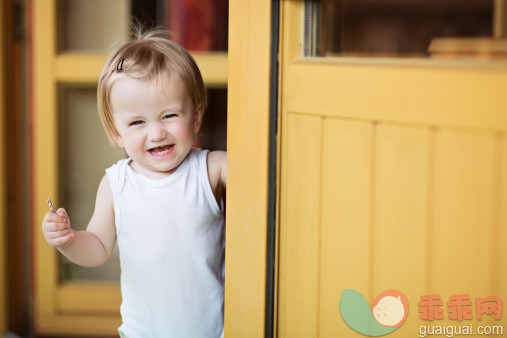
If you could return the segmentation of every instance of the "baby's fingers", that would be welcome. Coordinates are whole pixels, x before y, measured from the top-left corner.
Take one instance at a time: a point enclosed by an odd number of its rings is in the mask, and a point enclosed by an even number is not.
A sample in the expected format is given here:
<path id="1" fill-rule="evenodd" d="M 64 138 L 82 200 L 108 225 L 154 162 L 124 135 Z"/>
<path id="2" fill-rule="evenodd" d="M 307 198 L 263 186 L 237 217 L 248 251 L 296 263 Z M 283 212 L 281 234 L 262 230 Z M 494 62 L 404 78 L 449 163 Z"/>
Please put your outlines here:
<path id="1" fill-rule="evenodd" d="M 52 232 L 59 231 L 67 229 L 70 229 L 70 227 L 68 223 L 56 222 L 43 222 L 42 227 L 43 231 L 48 232 Z"/>
<path id="2" fill-rule="evenodd" d="M 64 230 L 47 232 L 46 237 L 49 239 L 55 239 L 69 235 L 73 231 L 70 229 L 66 229 Z"/>
<path id="3" fill-rule="evenodd" d="M 64 216 L 63 217 L 57 214 L 52 212 L 47 212 L 43 220 L 43 222 L 47 222 L 48 223 L 52 222 L 65 223 L 68 221 L 68 218 Z"/>
<path id="4" fill-rule="evenodd" d="M 56 212 L 57 215 L 63 218 L 68 218 L 68 216 L 66 210 L 63 208 L 59 208 Z"/>
<path id="5" fill-rule="evenodd" d="M 74 236 L 73 232 L 70 232 L 70 233 L 64 236 L 49 240 L 50 245 L 51 245 L 56 248 L 59 247 L 68 246 L 74 237 Z"/>

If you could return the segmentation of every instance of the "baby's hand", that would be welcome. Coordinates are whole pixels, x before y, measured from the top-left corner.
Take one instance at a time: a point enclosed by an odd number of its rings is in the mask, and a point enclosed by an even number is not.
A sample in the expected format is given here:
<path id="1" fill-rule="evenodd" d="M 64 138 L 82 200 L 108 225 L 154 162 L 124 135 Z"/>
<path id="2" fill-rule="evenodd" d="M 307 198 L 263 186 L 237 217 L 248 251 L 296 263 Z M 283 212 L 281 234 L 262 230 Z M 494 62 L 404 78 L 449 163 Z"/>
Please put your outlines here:
<path id="1" fill-rule="evenodd" d="M 70 226 L 70 221 L 65 209 L 60 207 L 56 212 L 48 212 L 45 216 L 42 223 L 42 230 L 45 237 L 48 243 L 52 246 L 56 248 L 65 248 L 70 244 L 74 237 L 73 231 Z"/>

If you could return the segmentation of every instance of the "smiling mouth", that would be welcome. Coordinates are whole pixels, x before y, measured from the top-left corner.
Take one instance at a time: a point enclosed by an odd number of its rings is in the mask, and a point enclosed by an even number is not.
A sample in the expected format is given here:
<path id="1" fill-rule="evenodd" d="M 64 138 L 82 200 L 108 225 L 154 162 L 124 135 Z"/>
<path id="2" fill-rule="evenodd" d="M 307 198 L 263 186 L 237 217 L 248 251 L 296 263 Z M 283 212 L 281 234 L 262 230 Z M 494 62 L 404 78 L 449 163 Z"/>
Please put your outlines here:
<path id="1" fill-rule="evenodd" d="M 175 144 L 169 145 L 168 145 L 152 148 L 147 151 L 154 157 L 158 158 L 162 158 L 168 156 L 172 154 L 174 149 Z"/>

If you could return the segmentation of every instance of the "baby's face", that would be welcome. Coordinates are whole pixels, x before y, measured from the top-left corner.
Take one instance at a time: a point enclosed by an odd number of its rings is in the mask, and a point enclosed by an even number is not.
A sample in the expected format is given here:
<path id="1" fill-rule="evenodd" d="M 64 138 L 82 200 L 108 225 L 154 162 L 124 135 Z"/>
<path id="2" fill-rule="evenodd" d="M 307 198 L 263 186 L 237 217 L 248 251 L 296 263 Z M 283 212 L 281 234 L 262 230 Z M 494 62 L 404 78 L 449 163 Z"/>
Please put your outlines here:
<path id="1" fill-rule="evenodd" d="M 403 319 L 405 310 L 400 297 L 396 298 L 392 296 L 386 296 L 381 298 L 377 304 L 372 308 L 374 317 L 381 325 L 391 327 L 397 325 Z"/>
<path id="2" fill-rule="evenodd" d="M 151 80 L 138 80 L 122 74 L 113 86 L 111 93 L 111 102 L 114 120 L 118 133 L 117 142 L 133 160 L 131 165 L 134 170 L 148 177 L 157 179 L 165 177 L 173 173 L 182 162 L 191 149 L 200 126 L 200 115 L 194 112 L 193 104 L 181 80 L 177 79 L 171 79 L 162 84 Z"/>

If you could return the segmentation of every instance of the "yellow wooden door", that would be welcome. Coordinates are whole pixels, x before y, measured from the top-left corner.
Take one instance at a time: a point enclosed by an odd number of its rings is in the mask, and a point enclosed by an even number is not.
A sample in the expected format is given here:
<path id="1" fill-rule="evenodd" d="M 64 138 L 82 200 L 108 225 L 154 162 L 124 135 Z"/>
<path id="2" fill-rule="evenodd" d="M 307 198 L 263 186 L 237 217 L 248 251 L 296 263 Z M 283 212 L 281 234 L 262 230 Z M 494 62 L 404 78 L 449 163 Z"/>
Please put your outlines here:
<path id="1" fill-rule="evenodd" d="M 422 326 L 471 326 L 474 331 L 481 326 L 506 326 L 505 312 L 500 321 L 489 315 L 478 321 L 475 299 L 494 296 L 507 301 L 507 138 L 507 62 L 440 61 L 427 59 L 385 59 L 342 57 L 303 57 L 302 29 L 304 1 L 281 0 L 280 93 L 280 169 L 277 327 L 274 335 L 281 337 L 362 337 L 345 323 L 340 312 L 340 299 L 345 289 L 353 289 L 363 295 L 369 304 L 384 290 L 397 289 L 407 297 L 409 306 L 407 320 L 389 337 L 417 337 Z M 418 317 L 424 312 L 420 297 L 437 294 L 442 302 L 442 320 L 426 321 Z M 472 319 L 452 320 L 453 296 L 468 295 Z"/>

